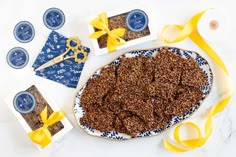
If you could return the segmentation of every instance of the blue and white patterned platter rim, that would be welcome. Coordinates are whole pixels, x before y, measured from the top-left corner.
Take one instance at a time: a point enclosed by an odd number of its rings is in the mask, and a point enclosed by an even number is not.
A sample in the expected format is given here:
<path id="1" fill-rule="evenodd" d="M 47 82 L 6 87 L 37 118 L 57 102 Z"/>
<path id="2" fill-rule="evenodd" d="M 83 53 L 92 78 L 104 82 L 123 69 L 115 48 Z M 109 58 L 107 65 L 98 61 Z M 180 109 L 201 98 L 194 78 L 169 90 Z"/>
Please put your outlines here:
<path id="1" fill-rule="evenodd" d="M 115 131 L 107 132 L 102 132 L 85 125 L 80 124 L 80 119 L 82 118 L 85 113 L 85 112 L 80 104 L 80 99 L 83 92 L 83 91 L 89 82 L 91 78 L 95 78 L 99 76 L 102 69 L 108 67 L 112 65 L 119 65 L 120 61 L 121 58 L 132 57 L 141 56 L 139 55 L 150 56 L 156 56 L 156 55 L 160 49 L 166 48 L 175 54 L 177 54 L 184 58 L 192 58 L 197 62 L 199 66 L 204 72 L 207 76 L 207 85 L 201 88 L 203 95 L 202 99 L 198 102 L 197 101 L 196 105 L 187 112 L 184 115 L 180 116 L 173 117 L 171 122 L 163 129 L 156 129 L 149 131 L 142 132 L 136 137 L 145 137 L 157 135 L 176 124 L 183 120 L 184 120 L 192 115 L 200 106 L 203 102 L 204 100 L 209 94 L 211 90 L 213 82 L 213 75 L 212 71 L 208 62 L 197 53 L 195 52 L 174 47 L 158 47 L 160 48 L 156 48 L 144 50 L 136 50 L 128 52 L 123 55 L 122 55 L 115 60 L 111 63 L 97 70 L 80 90 L 77 94 L 75 98 L 75 102 L 73 110 L 78 125 L 90 135 L 109 139 L 120 140 L 124 140 L 131 139 L 132 137 L 128 135 Z"/>

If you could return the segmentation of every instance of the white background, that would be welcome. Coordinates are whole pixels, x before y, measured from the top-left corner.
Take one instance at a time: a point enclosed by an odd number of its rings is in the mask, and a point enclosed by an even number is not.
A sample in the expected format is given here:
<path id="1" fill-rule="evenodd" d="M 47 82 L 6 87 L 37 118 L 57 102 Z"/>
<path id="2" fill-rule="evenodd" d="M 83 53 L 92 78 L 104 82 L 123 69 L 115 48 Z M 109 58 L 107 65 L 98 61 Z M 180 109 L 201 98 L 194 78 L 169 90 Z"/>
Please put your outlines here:
<path id="1" fill-rule="evenodd" d="M 225 40 L 220 40 L 216 43 L 211 43 L 225 62 L 229 70 L 234 81 L 236 80 L 235 62 L 236 56 L 235 39 L 236 33 L 234 29 L 236 26 L 235 17 L 236 19 L 235 1 L 231 0 L 144 0 L 62 0 L 58 1 L 48 0 L 40 0 L 36 1 L 28 0 L 0 0 L 0 95 L 0 150 L 1 156 L 36 157 L 57 157 L 68 156 L 97 157 L 114 156 L 112 157 L 129 156 L 140 156 L 155 157 L 159 156 L 172 157 L 180 156 L 187 157 L 212 157 L 231 156 L 236 153 L 236 126 L 235 105 L 236 101 L 235 97 L 226 109 L 214 118 L 214 131 L 208 142 L 201 148 L 182 154 L 178 154 L 168 151 L 162 146 L 162 138 L 169 136 L 169 131 L 159 136 L 149 138 L 137 139 L 121 142 L 107 140 L 89 136 L 77 126 L 72 110 L 75 95 L 81 87 L 95 70 L 110 62 L 118 56 L 129 50 L 135 49 L 156 47 L 164 45 L 159 38 L 155 41 L 122 50 L 110 55 L 95 56 L 93 52 L 90 54 L 85 66 L 77 89 L 71 89 L 54 82 L 35 76 L 31 68 L 31 66 L 43 46 L 50 31 L 44 26 L 42 18 L 45 11 L 51 7 L 57 7 L 64 11 L 66 18 L 66 22 L 64 26 L 57 31 L 67 36 L 79 36 L 83 44 L 90 47 L 91 45 L 88 35 L 87 27 L 84 21 L 88 16 L 95 15 L 100 12 L 116 10 L 120 8 L 130 7 L 137 8 L 148 7 L 151 13 L 149 19 L 155 21 L 156 33 L 160 32 L 162 27 L 166 24 L 174 23 L 183 24 L 193 15 L 202 10 L 210 8 L 215 8 L 224 9 L 227 16 L 231 18 L 230 32 Z M 62 139 L 41 153 L 31 142 L 22 128 L 14 116 L 10 111 L 4 100 L 12 91 L 28 84 L 35 84 L 43 88 L 52 99 L 62 108 L 75 128 Z M 175 46 L 196 51 L 209 61 L 212 67 L 215 77 L 213 91 L 201 108 L 190 120 L 199 118 L 201 114 L 205 112 L 207 108 L 217 101 L 225 92 L 219 89 L 219 84 L 224 85 L 225 81 L 219 81 L 220 71 L 203 52 L 193 43 L 188 38 L 184 41 L 173 45 Z M 29 52 L 30 58 L 30 62 L 24 69 L 16 70 L 9 67 L 6 61 L 6 56 L 8 51 L 15 46 L 20 46 L 24 48 Z M 32 42 L 25 44 L 20 43 L 16 41 L 13 35 L 13 31 L 15 24 L 23 20 L 28 20 L 35 26 L 36 36 Z"/>

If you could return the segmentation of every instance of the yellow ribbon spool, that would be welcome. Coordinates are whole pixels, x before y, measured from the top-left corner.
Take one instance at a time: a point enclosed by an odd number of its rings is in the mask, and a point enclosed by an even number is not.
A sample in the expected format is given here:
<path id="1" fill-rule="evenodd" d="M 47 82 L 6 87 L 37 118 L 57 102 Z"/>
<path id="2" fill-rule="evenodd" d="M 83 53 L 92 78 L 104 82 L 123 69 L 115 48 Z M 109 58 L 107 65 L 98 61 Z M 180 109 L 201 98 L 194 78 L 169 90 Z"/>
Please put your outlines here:
<path id="1" fill-rule="evenodd" d="M 120 37 L 123 37 L 125 33 L 125 29 L 123 28 L 119 28 L 111 30 L 109 30 L 108 24 L 108 20 L 107 15 L 106 13 L 102 13 L 98 15 L 98 17 L 93 20 L 92 20 L 90 24 L 95 28 L 99 29 L 101 31 L 97 31 L 91 34 L 89 37 L 93 39 L 97 39 L 103 35 L 107 34 L 108 35 L 107 40 L 107 46 L 108 52 L 112 52 L 116 51 L 118 45 L 119 46 L 125 44 L 125 40 Z"/>
<path id="2" fill-rule="evenodd" d="M 213 125 L 212 123 L 213 117 L 224 109 L 232 98 L 233 93 L 231 91 L 230 95 L 220 101 L 211 107 L 210 111 L 207 115 L 206 120 L 204 126 L 204 136 L 202 135 L 200 127 L 196 124 L 192 122 L 184 122 L 178 125 L 177 126 L 174 130 L 173 135 L 175 141 L 180 147 L 175 145 L 168 141 L 164 139 L 163 142 L 166 149 L 176 152 L 184 152 L 195 149 L 204 145 L 207 141 L 211 134 L 213 129 Z M 165 43 L 173 43 L 181 41 L 188 37 L 206 53 L 219 67 L 223 69 L 223 70 L 229 78 L 229 73 L 223 61 L 222 60 L 213 49 L 205 41 L 201 36 L 198 31 L 197 29 L 197 25 L 199 20 L 206 11 L 207 10 L 205 10 L 193 16 L 188 22 L 185 26 L 177 25 L 168 25 L 163 28 L 162 33 L 162 37 Z M 179 131 L 182 127 L 187 125 L 196 130 L 197 134 L 197 138 L 185 140 L 182 140 L 180 137 Z M 164 37 L 165 32 L 166 32 L 172 27 L 173 29 L 173 27 L 179 30 L 179 31 L 176 37 L 172 40 L 168 39 L 168 37 Z"/>
<path id="3" fill-rule="evenodd" d="M 61 111 L 53 112 L 47 119 L 47 105 L 42 112 L 40 114 L 41 119 L 43 123 L 43 126 L 40 128 L 29 133 L 28 134 L 28 135 L 34 143 L 38 144 L 43 148 L 44 148 L 49 144 L 51 143 L 52 139 L 50 131 L 49 132 L 48 127 L 56 123 L 57 122 L 61 121 L 65 116 L 64 115 Z"/>

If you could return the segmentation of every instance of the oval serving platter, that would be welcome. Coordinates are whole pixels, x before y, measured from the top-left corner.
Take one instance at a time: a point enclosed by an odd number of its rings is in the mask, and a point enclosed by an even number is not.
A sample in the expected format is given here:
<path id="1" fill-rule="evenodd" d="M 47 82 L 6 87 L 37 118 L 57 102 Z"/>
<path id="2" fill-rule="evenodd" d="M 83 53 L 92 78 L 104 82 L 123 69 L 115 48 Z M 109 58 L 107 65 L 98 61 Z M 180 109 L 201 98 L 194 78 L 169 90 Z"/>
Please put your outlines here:
<path id="1" fill-rule="evenodd" d="M 79 126 L 85 130 L 89 135 L 100 137 L 117 140 L 125 140 L 134 138 L 130 136 L 116 131 L 104 132 L 99 131 L 90 127 L 86 125 L 81 125 L 80 120 L 83 116 L 85 113 L 80 103 L 80 99 L 83 92 L 83 91 L 89 82 L 91 78 L 95 78 L 99 76 L 102 69 L 108 67 L 112 65 L 119 65 L 120 61 L 121 58 L 132 57 L 141 56 L 139 55 L 150 56 L 156 56 L 159 50 L 163 49 L 164 48 L 168 48 L 169 51 L 174 53 L 175 54 L 179 55 L 184 58 L 190 58 L 190 57 L 194 59 L 207 76 L 207 85 L 200 88 L 202 89 L 203 95 L 201 100 L 195 104 L 195 106 L 189 109 L 186 113 L 181 116 L 177 116 L 173 117 L 170 123 L 166 125 L 167 126 L 163 129 L 156 129 L 139 133 L 137 137 L 145 137 L 157 135 L 161 133 L 167 129 L 191 116 L 200 106 L 203 102 L 204 100 L 209 94 L 211 90 L 213 82 L 213 76 L 212 71 L 207 61 L 198 54 L 195 52 L 187 50 L 185 50 L 173 47 L 158 47 L 160 48 L 156 48 L 144 50 L 137 50 L 128 52 L 123 55 L 119 57 L 111 63 L 97 70 L 80 90 L 77 94 L 75 98 L 75 102 L 74 107 L 73 109 L 76 120 Z"/>

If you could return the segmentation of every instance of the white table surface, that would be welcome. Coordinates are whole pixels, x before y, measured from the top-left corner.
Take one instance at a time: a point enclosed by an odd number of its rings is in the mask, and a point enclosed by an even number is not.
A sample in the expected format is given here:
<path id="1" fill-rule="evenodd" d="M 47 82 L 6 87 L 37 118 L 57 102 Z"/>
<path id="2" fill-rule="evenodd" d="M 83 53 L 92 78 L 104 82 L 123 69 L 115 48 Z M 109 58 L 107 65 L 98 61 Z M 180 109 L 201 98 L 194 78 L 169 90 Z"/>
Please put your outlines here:
<path id="1" fill-rule="evenodd" d="M 125 156 L 142 156 L 155 157 L 159 156 L 172 157 L 180 156 L 185 157 L 211 157 L 232 156 L 236 151 L 235 147 L 236 143 L 236 124 L 235 105 L 236 101 L 235 96 L 227 108 L 221 113 L 214 118 L 214 130 L 209 140 L 203 147 L 186 153 L 178 154 L 168 151 L 162 146 L 162 139 L 169 135 L 170 131 L 158 136 L 149 138 L 137 139 L 121 142 L 107 140 L 89 136 L 77 126 L 72 110 L 75 95 L 81 87 L 95 70 L 111 61 L 126 51 L 134 49 L 157 47 L 164 45 L 160 40 L 155 41 L 133 47 L 128 48 L 109 55 L 96 56 L 91 52 L 85 66 L 77 89 L 71 89 L 54 82 L 35 76 L 31 68 L 31 66 L 46 40 L 50 32 L 44 25 L 42 19 L 44 11 L 51 7 L 57 7 L 64 11 L 66 18 L 66 22 L 64 26 L 57 31 L 67 36 L 79 36 L 85 46 L 91 46 L 86 25 L 83 25 L 83 21 L 87 16 L 95 15 L 100 12 L 113 10 L 130 6 L 142 8 L 142 6 L 149 7 L 151 14 L 151 19 L 156 21 L 156 32 L 160 32 L 161 29 L 165 24 L 174 23 L 184 24 L 192 15 L 202 10 L 209 8 L 217 8 L 224 9 L 232 20 L 230 33 L 227 39 L 218 43 L 211 43 L 225 62 L 229 70 L 234 81 L 236 80 L 236 55 L 235 40 L 236 32 L 232 29 L 236 27 L 235 17 L 236 19 L 235 2 L 232 0 L 174 0 L 89 0 L 84 1 L 80 0 L 62 0 L 58 1 L 48 0 L 33 1 L 27 0 L 0 0 L 0 18 L 1 22 L 0 31 L 0 146 L 1 156 L 36 157 L 53 157 L 76 156 L 84 157 Z M 23 129 L 9 109 L 4 100 L 16 87 L 20 87 L 26 84 L 35 84 L 46 90 L 48 95 L 65 111 L 66 115 L 74 126 L 73 130 L 66 135 L 59 141 L 53 144 L 41 153 L 30 141 Z M 225 92 L 219 89 L 219 84 L 224 85 L 224 82 L 219 80 L 220 73 L 219 70 L 201 50 L 193 43 L 189 39 L 173 45 L 182 48 L 196 51 L 203 55 L 211 64 L 215 77 L 215 81 L 212 94 L 206 100 L 200 110 L 192 117 L 189 120 L 199 119 L 202 113 L 220 98 Z M 7 51 L 16 46 L 24 47 L 29 53 L 30 57 L 30 63 L 23 69 L 19 70 L 15 70 L 9 67 L 6 61 Z M 16 23 L 23 20 L 29 20 L 34 26 L 36 31 L 36 35 L 33 41 L 27 44 L 23 44 L 16 41 L 13 35 L 13 29 Z"/>

